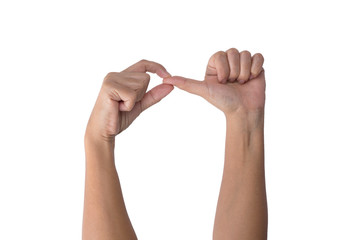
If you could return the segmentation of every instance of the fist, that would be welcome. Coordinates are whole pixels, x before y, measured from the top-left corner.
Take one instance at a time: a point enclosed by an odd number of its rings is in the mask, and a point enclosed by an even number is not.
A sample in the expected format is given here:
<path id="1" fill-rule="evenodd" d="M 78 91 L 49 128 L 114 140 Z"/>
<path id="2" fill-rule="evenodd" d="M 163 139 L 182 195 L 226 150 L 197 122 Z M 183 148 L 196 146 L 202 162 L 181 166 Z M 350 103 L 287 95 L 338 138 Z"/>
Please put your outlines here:
<path id="1" fill-rule="evenodd" d="M 262 55 L 258 53 L 251 56 L 250 52 L 246 51 L 239 52 L 236 48 L 231 48 L 225 52 L 221 51 L 217 52 L 210 57 L 206 70 L 204 81 L 199 81 L 187 78 L 177 76 L 166 78 L 162 82 L 171 84 L 181 89 L 193 94 L 199 95 L 224 112 L 226 116 L 236 113 L 244 113 L 255 112 L 263 109 L 265 104 L 265 78 L 263 66 L 264 59 Z"/>
<path id="2" fill-rule="evenodd" d="M 99 94 L 89 120 L 86 131 L 86 135 L 107 140 L 114 140 L 115 136 L 126 129 L 136 118 L 140 113 L 161 100 L 173 90 L 173 86 L 168 84 L 161 84 L 146 92 L 150 81 L 150 75 L 145 72 L 155 73 L 162 78 L 171 76 L 163 66 L 157 63 L 145 60 L 142 60 L 121 72 L 111 72 L 105 77 Z"/>

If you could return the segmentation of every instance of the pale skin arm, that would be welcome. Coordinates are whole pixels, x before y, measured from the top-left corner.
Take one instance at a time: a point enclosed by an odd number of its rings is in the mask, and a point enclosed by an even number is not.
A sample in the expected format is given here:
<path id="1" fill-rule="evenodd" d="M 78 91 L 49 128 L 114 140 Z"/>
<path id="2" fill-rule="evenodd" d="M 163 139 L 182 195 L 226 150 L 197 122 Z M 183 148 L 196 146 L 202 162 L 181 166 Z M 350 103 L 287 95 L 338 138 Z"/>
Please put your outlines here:
<path id="1" fill-rule="evenodd" d="M 126 209 L 117 172 L 115 167 L 114 158 L 114 149 L 113 144 L 104 142 L 103 143 L 94 141 L 87 135 L 85 141 L 86 164 L 85 193 L 83 223 L 83 239 L 137 239 L 136 235 L 129 218 Z"/>
<path id="2" fill-rule="evenodd" d="M 208 64 L 204 82 L 178 76 L 166 78 L 163 81 L 191 93 L 202 97 L 219 109 L 224 112 L 226 119 L 226 136 L 224 170 L 216 212 L 213 233 L 213 240 L 262 240 L 267 239 L 267 205 L 265 183 L 264 160 L 264 116 L 265 94 L 265 77 L 262 65 L 264 60 L 261 54 L 252 55 L 247 51 L 240 52 L 233 48 L 225 52 L 219 51 L 211 57 Z"/>
<path id="3" fill-rule="evenodd" d="M 87 240 L 133 240 L 137 238 L 127 212 L 114 160 L 114 156 L 115 136 L 125 130 L 136 118 L 140 113 L 159 101 L 167 95 L 173 90 L 173 86 L 166 84 L 161 84 L 146 92 L 149 83 L 150 77 L 146 72 L 153 72 L 163 78 L 171 75 L 158 63 L 143 60 L 118 73 L 109 73 L 105 78 L 103 84 L 89 120 L 84 138 L 86 159 L 85 193 L 83 218 L 82 239 Z"/>
<path id="4" fill-rule="evenodd" d="M 234 118 L 228 117 L 226 120 L 226 134 L 225 157 L 224 169 L 222 181 L 216 213 L 213 235 L 214 239 L 267 239 L 267 206 L 265 186 L 264 159 L 264 144 L 263 121 L 259 119 L 259 126 L 251 130 L 242 127 L 239 123 L 245 120 L 240 117 L 234 116 Z"/>

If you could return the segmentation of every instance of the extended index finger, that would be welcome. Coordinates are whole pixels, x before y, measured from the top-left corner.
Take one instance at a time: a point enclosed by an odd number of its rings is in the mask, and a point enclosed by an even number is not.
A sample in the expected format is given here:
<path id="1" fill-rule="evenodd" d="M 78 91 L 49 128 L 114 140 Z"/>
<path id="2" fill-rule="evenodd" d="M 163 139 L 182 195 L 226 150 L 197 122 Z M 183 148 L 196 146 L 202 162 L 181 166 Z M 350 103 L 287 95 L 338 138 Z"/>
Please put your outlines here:
<path id="1" fill-rule="evenodd" d="M 147 72 L 156 73 L 159 77 L 164 78 L 172 76 L 170 75 L 172 74 L 168 73 L 164 66 L 161 65 L 161 64 L 151 61 L 145 60 L 143 59 L 124 70 L 124 72 L 143 72 L 143 73 Z"/>

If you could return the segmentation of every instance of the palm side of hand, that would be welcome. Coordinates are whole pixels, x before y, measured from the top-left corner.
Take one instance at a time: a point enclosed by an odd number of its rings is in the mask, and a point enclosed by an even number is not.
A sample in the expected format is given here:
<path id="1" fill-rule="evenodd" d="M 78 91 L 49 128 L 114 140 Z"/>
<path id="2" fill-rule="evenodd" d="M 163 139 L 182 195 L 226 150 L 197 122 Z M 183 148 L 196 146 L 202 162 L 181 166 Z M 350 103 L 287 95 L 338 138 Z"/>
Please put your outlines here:
<path id="1" fill-rule="evenodd" d="M 172 77 L 163 66 L 157 63 L 145 60 L 140 61 L 119 73 L 111 73 L 103 85 L 88 123 L 88 128 L 93 132 L 106 138 L 112 139 L 131 124 L 141 112 L 159 101 L 171 92 L 174 86 L 202 97 L 228 115 L 234 112 L 249 112 L 256 111 L 264 108 L 265 100 L 265 81 L 264 70 L 262 66 L 264 60 L 261 54 L 256 54 L 252 56 L 247 50 L 239 53 L 237 49 L 232 48 L 225 52 L 220 51 L 211 56 L 206 71 L 205 78 L 203 81 L 199 81 L 182 77 Z M 163 83 L 146 92 L 149 83 L 150 77 L 146 72 L 150 72 L 155 73 L 163 78 Z"/>
<path id="2" fill-rule="evenodd" d="M 233 82 L 228 82 L 225 84 L 217 82 L 217 76 L 209 76 L 205 77 L 204 84 L 206 84 L 209 92 L 208 98 L 206 100 L 208 101 L 216 107 L 225 112 L 244 111 L 254 111 L 258 109 L 264 108 L 265 100 L 265 80 L 264 71 L 256 77 L 250 80 L 243 84 L 241 84 L 237 81 Z"/>
<path id="3" fill-rule="evenodd" d="M 262 66 L 264 60 L 262 54 L 256 54 L 252 57 L 248 51 L 242 51 L 240 54 L 237 49 L 231 48 L 226 52 L 220 51 L 212 55 L 208 63 L 204 80 L 200 81 L 177 76 L 165 78 L 163 82 L 173 85 L 190 93 L 198 95 L 202 97 L 219 109 L 223 111 L 227 115 L 236 112 L 250 112 L 259 110 L 264 108 L 265 100 L 265 79 L 264 70 Z"/>

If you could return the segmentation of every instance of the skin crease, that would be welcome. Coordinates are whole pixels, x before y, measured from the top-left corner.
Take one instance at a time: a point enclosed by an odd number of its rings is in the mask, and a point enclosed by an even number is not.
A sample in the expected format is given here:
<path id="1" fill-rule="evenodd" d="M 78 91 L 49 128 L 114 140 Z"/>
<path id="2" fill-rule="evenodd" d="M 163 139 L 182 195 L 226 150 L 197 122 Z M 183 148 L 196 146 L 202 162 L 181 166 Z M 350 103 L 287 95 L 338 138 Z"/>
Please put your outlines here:
<path id="1" fill-rule="evenodd" d="M 142 60 L 121 72 L 110 72 L 104 79 L 98 98 L 96 102 L 88 124 L 87 132 L 92 131 L 97 135 L 106 140 L 110 141 L 114 141 L 115 136 L 127 128 L 135 119 L 140 113 L 159 101 L 173 90 L 173 86 L 166 84 L 161 84 L 155 87 L 145 94 L 150 80 L 150 75 L 145 72 L 155 73 L 162 78 L 170 76 L 170 75 L 163 66 L 157 63 L 145 60 Z"/>
<path id="2" fill-rule="evenodd" d="M 105 78 L 88 123 L 84 139 L 86 158 L 86 171 L 83 228 L 83 239 L 137 239 L 136 235 L 127 213 L 114 161 L 114 154 L 115 136 L 125 130 L 136 118 L 140 113 L 158 102 L 171 92 L 175 86 L 180 89 L 202 97 L 223 112 L 226 118 L 226 134 L 224 170 L 216 212 L 213 233 L 213 239 L 250 239 L 267 239 L 267 206 L 265 184 L 264 159 L 264 117 L 265 95 L 265 78 L 263 65 L 264 59 L 260 53 L 252 55 L 247 51 L 240 52 L 233 47 L 225 52 L 219 51 L 211 56 L 207 65 L 204 80 L 200 81 L 179 76 L 172 77 L 162 65 L 151 61 L 143 60 L 118 73 L 109 73 Z M 162 83 L 146 93 L 150 78 L 146 72 L 155 73 L 164 79 Z"/>
<path id="3" fill-rule="evenodd" d="M 105 77 L 96 102 L 89 119 L 84 138 L 86 161 L 85 190 L 82 235 L 82 239 L 124 239 L 128 240 L 137 239 L 136 234 L 129 219 L 122 193 L 121 187 L 115 165 L 114 156 L 115 136 L 125 130 L 135 119 L 140 113 L 159 101 L 172 91 L 174 86 L 166 84 L 161 84 L 146 92 L 149 83 L 150 77 L 146 72 L 152 72 L 163 78 L 170 75 L 163 66 L 157 63 L 145 60 L 142 60 L 119 73 L 110 73 Z"/>
<path id="4" fill-rule="evenodd" d="M 171 84 L 185 91 L 202 97 L 224 113 L 226 120 L 226 136 L 224 170 L 216 212 L 213 233 L 213 240 L 259 240 L 267 239 L 267 206 L 265 182 L 264 157 L 264 129 L 265 85 L 265 77 L 263 65 L 264 59 L 261 54 L 255 54 L 251 57 L 250 52 L 246 51 L 239 52 L 235 47 L 224 52 L 220 51 L 211 56 L 207 66 L 204 81 L 199 81 L 177 76 L 166 78 L 162 82 Z"/>
<path id="5" fill-rule="evenodd" d="M 176 76 L 164 79 L 163 83 L 169 83 L 182 89 L 202 97 L 219 109 L 226 115 L 230 115 L 237 112 L 255 112 L 264 108 L 265 100 L 265 79 L 264 70 L 262 66 L 264 59 L 261 54 L 256 54 L 251 58 L 250 54 L 247 50 L 240 53 L 233 48 L 227 51 L 227 53 L 221 51 L 214 54 L 210 59 L 207 67 L 204 81 L 198 81 Z M 242 65 L 240 61 L 240 58 L 248 60 Z M 253 61 L 252 66 L 246 63 Z M 237 64 L 232 63 L 237 61 Z M 229 65 L 232 65 L 231 70 Z"/>

